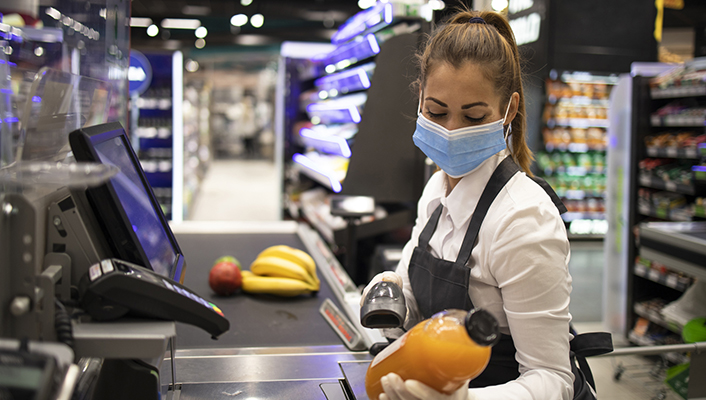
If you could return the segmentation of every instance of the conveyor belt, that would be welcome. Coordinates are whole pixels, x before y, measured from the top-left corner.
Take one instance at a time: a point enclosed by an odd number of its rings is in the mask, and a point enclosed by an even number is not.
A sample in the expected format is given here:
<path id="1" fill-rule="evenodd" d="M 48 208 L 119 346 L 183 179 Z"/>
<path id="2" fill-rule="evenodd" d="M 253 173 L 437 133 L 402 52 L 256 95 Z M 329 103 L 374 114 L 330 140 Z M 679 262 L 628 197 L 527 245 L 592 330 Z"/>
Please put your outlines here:
<path id="1" fill-rule="evenodd" d="M 253 295 L 241 293 L 228 297 L 222 297 L 215 295 L 208 285 L 208 275 L 214 261 L 220 256 L 229 255 L 235 256 L 246 270 L 259 252 L 269 246 L 282 244 L 305 250 L 305 246 L 296 233 L 220 233 L 216 234 L 184 233 L 176 232 L 177 240 L 186 259 L 187 267 L 184 281 L 185 285 L 221 308 L 231 325 L 230 329 L 217 340 L 212 340 L 206 332 L 189 325 L 177 324 L 177 349 L 247 347 L 340 345 L 342 342 L 318 312 L 319 306 L 328 297 L 340 308 L 339 303 L 325 279 L 321 278 L 321 288 L 316 296 L 301 296 L 294 298 L 284 298 L 268 295 Z"/>

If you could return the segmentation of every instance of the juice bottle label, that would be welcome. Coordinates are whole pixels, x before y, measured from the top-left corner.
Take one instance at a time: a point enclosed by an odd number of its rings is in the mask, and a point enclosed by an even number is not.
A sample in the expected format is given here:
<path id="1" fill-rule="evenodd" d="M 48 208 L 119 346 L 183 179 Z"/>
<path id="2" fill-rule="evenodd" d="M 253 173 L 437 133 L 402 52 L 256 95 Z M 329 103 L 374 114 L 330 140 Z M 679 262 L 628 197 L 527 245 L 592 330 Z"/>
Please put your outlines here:
<path id="1" fill-rule="evenodd" d="M 407 338 L 406 334 L 401 337 L 393 342 L 380 352 L 375 357 L 371 363 L 370 368 L 371 368 L 378 364 L 398 350 L 404 343 Z"/>

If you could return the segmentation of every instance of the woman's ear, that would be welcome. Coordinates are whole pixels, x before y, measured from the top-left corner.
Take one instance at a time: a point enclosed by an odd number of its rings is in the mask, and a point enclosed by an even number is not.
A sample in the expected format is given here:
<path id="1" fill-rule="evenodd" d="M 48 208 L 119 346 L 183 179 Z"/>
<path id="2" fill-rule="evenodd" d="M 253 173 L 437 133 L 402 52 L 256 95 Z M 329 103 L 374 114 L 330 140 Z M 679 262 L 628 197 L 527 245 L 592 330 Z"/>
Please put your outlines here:
<path id="1" fill-rule="evenodd" d="M 506 119 L 504 125 L 509 125 L 514 119 L 517 114 L 519 107 L 519 100 L 520 98 L 519 93 L 515 92 L 511 95 L 509 110 L 508 109 L 508 114 Z"/>

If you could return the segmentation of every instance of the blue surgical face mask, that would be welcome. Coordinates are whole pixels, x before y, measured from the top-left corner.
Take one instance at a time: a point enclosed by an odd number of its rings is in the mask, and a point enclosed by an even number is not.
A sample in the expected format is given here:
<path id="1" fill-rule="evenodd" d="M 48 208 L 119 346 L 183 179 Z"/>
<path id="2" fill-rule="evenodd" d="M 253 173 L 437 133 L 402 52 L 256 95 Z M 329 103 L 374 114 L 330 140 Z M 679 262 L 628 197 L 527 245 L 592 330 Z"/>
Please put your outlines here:
<path id="1" fill-rule="evenodd" d="M 413 136 L 413 140 L 416 146 L 448 175 L 454 178 L 459 178 L 466 175 L 477 167 L 484 161 L 493 155 L 506 148 L 506 137 L 503 126 L 509 110 L 510 102 L 504 118 L 500 120 L 486 124 L 466 127 L 450 131 L 438 124 L 429 120 L 420 113 L 417 120 L 417 126 Z"/>

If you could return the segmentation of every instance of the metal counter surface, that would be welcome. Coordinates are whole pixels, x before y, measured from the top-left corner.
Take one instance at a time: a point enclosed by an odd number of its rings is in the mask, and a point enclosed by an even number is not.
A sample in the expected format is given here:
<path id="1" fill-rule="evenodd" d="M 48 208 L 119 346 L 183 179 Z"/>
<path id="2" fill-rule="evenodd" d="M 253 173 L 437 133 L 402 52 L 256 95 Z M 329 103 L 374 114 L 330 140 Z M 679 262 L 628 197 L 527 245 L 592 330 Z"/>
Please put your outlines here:
<path id="1" fill-rule="evenodd" d="M 320 304 L 327 298 L 331 298 L 337 306 L 341 307 L 328 282 L 321 276 L 321 290 L 315 295 L 304 295 L 290 298 L 267 295 L 256 295 L 240 292 L 228 297 L 218 296 L 208 286 L 208 274 L 215 260 L 223 255 L 232 255 L 240 261 L 244 269 L 249 269 L 250 264 L 262 250 L 269 246 L 282 244 L 308 251 L 296 233 L 276 232 L 235 233 L 231 232 L 205 233 L 181 233 L 177 227 L 175 235 L 187 262 L 184 284 L 204 298 L 218 306 L 230 322 L 230 329 L 217 340 L 212 340 L 206 332 L 193 326 L 177 323 L 177 349 L 286 346 L 338 345 L 343 343 L 318 312 Z"/>
<path id="2" fill-rule="evenodd" d="M 367 351 L 353 352 L 349 350 L 320 314 L 319 309 L 324 300 L 331 299 L 337 307 L 342 308 L 341 300 L 351 289 L 344 286 L 346 280 L 339 275 L 320 272 L 321 288 L 316 296 L 302 296 L 291 298 L 240 293 L 227 297 L 216 296 L 208 286 L 208 275 L 215 259 L 225 255 L 231 255 L 237 258 L 246 270 L 259 253 L 268 246 L 284 244 L 310 252 L 319 265 L 325 259 L 310 242 L 308 249 L 300 235 L 301 227 L 292 222 L 288 223 L 212 224 L 179 224 L 172 227 L 187 263 L 184 284 L 220 308 L 231 323 L 230 329 L 217 340 L 212 340 L 206 332 L 189 325 L 177 323 L 175 365 L 177 389 L 172 399 L 291 399 L 325 400 L 345 399 L 342 382 L 345 377 L 340 362 L 368 362 L 373 358 Z M 171 378 L 166 375 L 162 377 L 163 383 Z M 358 299 L 345 299 L 357 303 Z M 169 364 L 169 354 L 164 363 Z"/>

